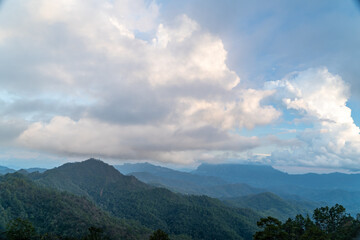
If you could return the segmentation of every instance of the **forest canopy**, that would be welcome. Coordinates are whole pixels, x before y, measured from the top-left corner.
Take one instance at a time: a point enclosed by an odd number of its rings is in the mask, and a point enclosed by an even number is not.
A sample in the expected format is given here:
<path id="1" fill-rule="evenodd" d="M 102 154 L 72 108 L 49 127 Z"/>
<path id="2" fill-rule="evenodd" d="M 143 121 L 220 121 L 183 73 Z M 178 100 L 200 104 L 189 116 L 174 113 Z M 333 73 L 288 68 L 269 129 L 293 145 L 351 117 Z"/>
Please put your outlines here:
<path id="1" fill-rule="evenodd" d="M 294 219 L 289 218 L 288 220 L 283 223 L 279 220 L 270 216 L 266 218 L 262 218 L 257 223 L 258 227 L 262 228 L 262 230 L 255 233 L 254 240 L 300 240 L 344 240 L 353 239 L 360 231 L 360 224 L 359 213 L 356 219 L 346 213 L 346 209 L 341 205 L 337 204 L 331 208 L 327 206 L 315 209 L 312 218 L 308 216 L 297 215 Z"/>

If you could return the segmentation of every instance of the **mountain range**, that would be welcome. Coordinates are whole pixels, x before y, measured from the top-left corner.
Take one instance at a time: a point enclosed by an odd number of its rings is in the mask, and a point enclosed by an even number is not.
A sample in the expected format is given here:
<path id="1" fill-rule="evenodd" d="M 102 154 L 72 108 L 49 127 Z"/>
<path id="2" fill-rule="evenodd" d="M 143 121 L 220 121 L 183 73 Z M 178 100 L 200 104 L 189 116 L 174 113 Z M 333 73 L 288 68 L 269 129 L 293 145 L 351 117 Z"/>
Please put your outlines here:
<path id="1" fill-rule="evenodd" d="M 267 190 L 255 188 L 243 183 L 230 183 L 218 177 L 197 175 L 190 173 L 178 171 L 171 169 L 146 163 L 133 164 L 115 165 L 114 167 L 122 173 L 125 174 L 134 176 L 138 179 L 148 184 L 155 186 L 165 187 L 175 192 L 186 194 L 206 195 L 212 197 L 218 198 L 231 197 L 235 197 L 258 193 L 266 191 Z"/>
<path id="2" fill-rule="evenodd" d="M 247 183 L 255 187 L 270 188 L 272 187 L 288 185 L 314 189 L 340 189 L 348 191 L 360 191 L 360 174 L 348 174 L 340 173 L 318 174 L 313 173 L 303 174 L 290 174 L 279 171 L 270 166 L 260 165 L 230 164 L 202 164 L 197 169 L 192 172 L 197 175 L 218 177 L 232 183 L 239 183 L 237 182 Z"/>
<path id="3" fill-rule="evenodd" d="M 191 173 L 204 176 L 209 176 L 222 177 L 222 179 L 232 183 L 245 183 L 255 187 L 262 187 L 286 199 L 312 201 L 317 202 L 323 205 L 333 205 L 337 203 L 344 205 L 349 212 L 354 215 L 360 212 L 360 174 L 347 174 L 341 173 L 319 174 L 312 173 L 306 174 L 288 174 L 275 169 L 270 166 L 256 165 L 228 164 L 221 164 L 215 165 L 207 164 L 203 164 Z"/>
<path id="4" fill-rule="evenodd" d="M 128 164 L 112 166 L 94 158 L 82 162 L 68 163 L 54 169 L 24 169 L 17 171 L 3 167 L 0 178 L 0 233 L 5 230 L 6 225 L 14 218 L 26 218 L 35 226 L 38 233 L 58 238 L 69 237 L 79 239 L 86 235 L 89 227 L 101 228 L 109 239 L 147 239 L 153 230 L 160 229 L 170 234 L 171 239 L 251 239 L 257 229 L 256 222 L 262 217 L 273 216 L 285 221 L 289 217 L 294 217 L 298 214 L 307 215 L 321 205 L 343 204 L 354 213 L 358 213 L 360 196 L 357 188 L 359 175 L 333 174 L 311 174 L 295 175 L 287 174 L 267 166 L 223 164 L 224 165 L 202 165 L 193 172 L 183 172 L 146 163 Z M 332 177 L 336 177 L 338 181 L 335 185 L 333 180 L 325 181 Z M 318 181 L 311 185 L 310 181 Z"/>
<path id="5" fill-rule="evenodd" d="M 0 175 L 4 175 L 8 173 L 13 173 L 19 171 L 20 171 L 24 173 L 28 173 L 39 172 L 41 173 L 47 170 L 48 169 L 42 168 L 29 168 L 25 169 L 15 170 L 14 169 L 2 166 L 0 166 Z"/>
<path id="6" fill-rule="evenodd" d="M 28 175 L 34 182 L 41 186 L 71 193 L 84 197 L 96 203 L 96 205 L 118 218 L 123 219 L 135 220 L 145 227 L 152 229 L 161 229 L 174 235 L 182 235 L 194 239 L 250 239 L 257 228 L 256 221 L 261 217 L 255 211 L 228 206 L 219 200 L 205 196 L 197 196 L 174 193 L 164 188 L 160 188 L 148 185 L 138 180 L 132 176 L 124 176 L 113 167 L 98 160 L 91 159 L 86 161 L 78 163 L 69 163 L 42 173 L 34 173 Z"/>
<path id="7" fill-rule="evenodd" d="M 256 194 L 266 192 L 272 192 L 292 204 L 296 203 L 296 207 L 311 212 L 316 206 L 325 205 L 333 205 L 337 203 L 344 205 L 351 214 L 355 215 L 360 212 L 360 174 L 347 174 L 341 173 L 319 174 L 288 174 L 275 169 L 271 166 L 257 165 L 233 164 L 202 164 L 194 171 L 187 173 L 166 168 L 152 165 L 148 163 L 130 164 L 118 165 L 114 166 L 121 172 L 125 174 L 132 175 L 144 182 L 156 186 L 163 186 L 174 191 L 191 194 L 205 195 L 226 200 L 228 198 L 236 198 L 252 194 Z M 212 177 L 208 184 L 206 186 L 207 178 Z M 276 216 L 280 218 L 286 217 L 285 215 Z"/>

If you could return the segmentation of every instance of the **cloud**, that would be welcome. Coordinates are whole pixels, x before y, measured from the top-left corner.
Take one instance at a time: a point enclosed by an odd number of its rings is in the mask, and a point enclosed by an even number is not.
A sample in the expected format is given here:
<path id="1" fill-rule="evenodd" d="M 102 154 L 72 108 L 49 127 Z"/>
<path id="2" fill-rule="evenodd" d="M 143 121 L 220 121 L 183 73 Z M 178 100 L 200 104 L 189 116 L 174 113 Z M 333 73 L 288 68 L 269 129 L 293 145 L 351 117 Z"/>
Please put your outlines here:
<path id="1" fill-rule="evenodd" d="M 349 86 L 344 82 L 340 76 L 329 73 L 326 68 L 321 68 L 317 69 L 310 69 L 305 71 L 292 74 L 282 80 L 270 82 L 266 84 L 267 88 L 274 88 L 281 92 L 282 101 L 287 108 L 295 110 L 304 118 L 311 121 L 312 127 L 299 132 L 297 137 L 303 144 L 283 151 L 277 151 L 273 153 L 271 157 L 274 162 L 300 164 L 310 166 L 339 167 L 355 168 L 359 166 L 360 142 L 360 131 L 359 127 L 355 125 L 351 115 L 351 109 L 346 106 L 347 101 L 349 97 Z"/>
<path id="2" fill-rule="evenodd" d="M 259 27 L 254 23 L 251 31 L 243 28 L 236 36 L 236 49 L 227 50 L 226 40 L 208 30 L 212 29 L 188 15 L 181 14 L 168 18 L 163 16 L 161 6 L 154 1 L 133 0 L 95 1 L 65 0 L 53 2 L 41 0 L 8 1 L 3 4 L 0 19 L 0 83 L 2 88 L 0 94 L 0 132 L 19 148 L 62 156 L 90 157 L 95 156 L 124 160 L 148 160 L 188 164 L 200 161 L 217 162 L 227 159 L 253 158 L 257 161 L 271 161 L 279 165 L 290 164 L 308 166 L 357 167 L 360 146 L 359 131 L 351 116 L 351 109 L 346 106 L 351 90 L 340 76 L 332 74 L 325 68 L 314 68 L 290 74 L 281 80 L 267 82 L 265 89 L 243 87 L 249 83 L 241 84 L 239 75 L 247 75 L 248 68 L 255 82 L 267 75 L 263 69 L 270 69 L 278 63 L 291 59 L 291 63 L 281 68 L 273 77 L 288 72 L 290 68 L 301 69 L 323 61 L 308 62 L 306 53 L 292 60 L 292 55 L 298 56 L 300 38 L 283 45 L 281 41 L 267 41 L 271 37 L 288 39 L 295 29 L 273 34 L 283 25 L 284 13 L 277 17 L 265 18 L 259 22 Z M 234 72 L 232 53 L 236 53 L 240 59 L 236 68 L 244 71 Z M 296 112 L 295 119 L 285 127 L 281 120 Z M 311 35 L 312 28 L 303 28 L 304 38 Z M 258 126 L 264 126 L 269 130 L 259 134 Z M 281 133 L 272 127 L 278 123 Z M 306 121 L 306 127 L 298 125 Z M 308 43 L 307 53 L 312 45 Z M 285 5 L 292 9 L 294 5 Z M 258 9 L 250 4 L 251 9 Z M 299 64 L 306 60 L 306 65 Z"/>
<path id="3" fill-rule="evenodd" d="M 221 39 L 203 29 L 197 22 L 185 15 L 181 15 L 165 23 L 160 16 L 160 6 L 153 1 L 91 1 L 65 0 L 53 2 L 42 0 L 30 0 L 25 3 L 21 1 L 8 2 L 4 7 L 9 17 L 16 12 L 24 13 L 18 18 L 10 18 L 0 24 L 2 31 L 11 33 L 0 39 L 0 79 L 6 104 L 3 119 L 12 117 L 25 122 L 25 130 L 18 134 L 17 145 L 34 150 L 68 156 L 99 156 L 121 159 L 145 159 L 164 162 L 189 163 L 203 159 L 209 160 L 223 156 L 235 155 L 263 144 L 262 140 L 256 137 L 243 137 L 238 134 L 237 129 L 250 128 L 274 122 L 282 114 L 272 106 L 263 104 L 263 100 L 275 94 L 273 90 L 244 89 L 239 86 L 240 77 L 227 66 L 227 52 Z"/>
<path id="4" fill-rule="evenodd" d="M 10 119 L 0 119 L 0 142 L 1 146 L 5 146 L 7 147 L 12 145 L 13 143 L 17 138 L 27 127 L 27 123 L 18 119 L 14 118 Z"/>
<path id="5" fill-rule="evenodd" d="M 230 1 L 204 0 L 184 0 L 180 3 L 175 1 L 165 1 L 167 9 L 166 16 L 169 19 L 180 13 L 185 13 L 200 24 L 204 28 L 220 37 L 229 51 L 228 66 L 237 72 L 246 86 L 261 87 L 265 81 L 279 79 L 288 73 L 294 71 L 302 71 L 314 67 L 327 66 L 330 71 L 338 73 L 348 82 L 352 85 L 351 92 L 353 97 L 359 98 L 360 78 L 360 71 L 356 60 L 360 53 L 358 46 L 360 39 L 360 30 L 358 26 L 360 22 L 359 9 L 355 1 L 333 1 L 319 0 L 315 2 L 311 0 L 297 1 L 278 0 L 274 1 L 248 1 L 244 0 Z"/>
<path id="6" fill-rule="evenodd" d="M 48 125 L 39 122 L 32 124 L 27 130 L 23 132 L 19 139 L 22 145 L 32 148 L 63 154 L 72 155 L 82 155 L 118 158 L 129 160 L 134 159 L 146 159 L 182 163 L 190 163 L 194 161 L 194 158 L 199 157 L 205 152 L 218 151 L 241 151 L 258 146 L 260 143 L 257 137 L 252 137 L 248 138 L 218 130 L 209 126 L 186 131 L 177 129 L 177 126 L 171 125 L 162 125 L 158 126 L 148 125 L 122 125 L 105 123 L 92 119 L 81 119 L 78 121 L 74 121 L 67 117 L 54 117 Z M 182 156 L 188 156 L 183 159 Z"/>

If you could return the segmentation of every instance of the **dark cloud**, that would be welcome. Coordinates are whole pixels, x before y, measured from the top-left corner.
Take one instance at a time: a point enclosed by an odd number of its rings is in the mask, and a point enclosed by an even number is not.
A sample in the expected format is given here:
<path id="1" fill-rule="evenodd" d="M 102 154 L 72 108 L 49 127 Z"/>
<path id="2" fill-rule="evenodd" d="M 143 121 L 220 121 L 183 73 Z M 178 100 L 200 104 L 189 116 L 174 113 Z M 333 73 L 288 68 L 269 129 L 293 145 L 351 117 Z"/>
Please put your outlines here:
<path id="1" fill-rule="evenodd" d="M 12 118 L 14 119 L 10 119 L 4 120 L 0 119 L 0 142 L 1 146 L 11 146 L 14 144 L 14 140 L 18 137 L 19 137 L 22 132 L 28 127 L 28 124 L 24 121 L 19 120 Z"/>
<path id="2" fill-rule="evenodd" d="M 171 112 L 171 107 L 173 104 L 173 99 L 163 97 L 147 87 L 142 86 L 138 88 L 130 88 L 120 89 L 114 92 L 109 91 L 107 95 L 98 103 L 89 110 L 89 113 L 91 117 L 118 124 L 142 124 L 160 122 Z"/>
<path id="3" fill-rule="evenodd" d="M 83 106 L 75 104 L 71 102 L 61 101 L 61 99 L 48 99 L 19 99 L 14 101 L 10 103 L 3 103 L 0 113 L 4 117 L 10 116 L 13 117 L 32 119 L 34 121 L 39 121 L 39 120 L 47 122 L 55 116 L 59 115 L 63 115 L 70 116 L 74 119 L 78 119 L 86 113 L 87 106 Z"/>

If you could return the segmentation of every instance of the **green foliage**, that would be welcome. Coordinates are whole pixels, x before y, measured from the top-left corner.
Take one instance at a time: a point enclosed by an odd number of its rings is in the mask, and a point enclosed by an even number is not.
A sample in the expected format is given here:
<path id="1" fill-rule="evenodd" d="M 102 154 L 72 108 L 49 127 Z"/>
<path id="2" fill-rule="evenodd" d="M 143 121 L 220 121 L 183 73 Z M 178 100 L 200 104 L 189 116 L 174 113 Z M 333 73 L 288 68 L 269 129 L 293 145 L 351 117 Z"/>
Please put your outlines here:
<path id="1" fill-rule="evenodd" d="M 345 212 L 345 208 L 342 206 L 337 204 L 333 207 L 329 208 L 328 206 L 315 209 L 313 217 L 315 221 L 315 224 L 322 230 L 329 233 L 334 233 L 349 220 L 349 216 Z"/>
<path id="2" fill-rule="evenodd" d="M 256 220 L 260 216 L 251 210 L 239 209 L 225 206 L 221 201 L 204 196 L 187 196 L 174 193 L 166 189 L 151 187 L 139 181 L 134 177 L 122 175 L 114 168 L 97 160 L 89 160 L 81 163 L 67 164 L 58 168 L 45 172 L 44 175 L 38 175 L 35 180 L 41 184 L 77 194 L 86 196 L 98 205 L 115 216 L 121 218 L 134 220 L 151 229 L 162 229 L 174 236 L 183 234 L 196 239 L 250 239 L 256 230 Z"/>
<path id="3" fill-rule="evenodd" d="M 287 234 L 286 233 L 282 228 L 282 226 L 281 222 L 277 219 L 270 216 L 266 218 L 262 218 L 258 223 L 259 228 L 264 228 L 264 231 L 259 232 L 255 232 L 254 239 L 261 240 L 279 240 L 286 239 Z"/>
<path id="4" fill-rule="evenodd" d="M 256 210 L 259 214 L 265 217 L 270 216 L 277 218 L 283 221 L 287 220 L 289 217 L 293 217 L 299 214 L 307 215 L 311 213 L 318 205 L 310 202 L 290 200 L 286 200 L 270 192 L 263 192 L 265 193 L 253 194 L 241 197 L 224 199 L 225 203 L 231 206 L 243 208 L 248 208 Z"/>
<path id="5" fill-rule="evenodd" d="M 163 231 L 160 229 L 159 229 L 154 232 L 152 234 L 149 238 L 149 240 L 170 240 L 170 239 L 167 233 Z"/>
<path id="6" fill-rule="evenodd" d="M 328 206 L 315 209 L 313 215 L 314 223 L 308 215 L 305 219 L 302 215 L 298 215 L 293 219 L 289 219 L 284 223 L 282 223 L 278 220 L 272 217 L 263 218 L 256 224 L 264 230 L 255 233 L 254 238 L 256 240 L 274 239 L 285 240 L 349 240 L 354 238 L 360 231 L 360 221 L 351 217 L 348 213 L 347 215 L 343 206 L 337 204 L 330 208 Z"/>
<path id="7" fill-rule="evenodd" d="M 95 227 L 94 228 L 93 226 L 88 229 L 89 230 L 89 234 L 82 239 L 85 240 L 102 240 L 109 239 L 108 237 L 104 236 L 104 232 L 103 229 Z"/>
<path id="8" fill-rule="evenodd" d="M 34 227 L 30 221 L 19 218 L 16 218 L 8 223 L 6 229 L 6 238 L 9 240 L 31 240 L 36 239 L 37 235 Z"/>
<path id="9" fill-rule="evenodd" d="M 17 174 L 9 174 L 0 178 L 0 232 L 13 233 L 16 225 L 19 229 L 22 225 L 26 229 L 32 229 L 23 222 L 19 221 L 11 222 L 12 219 L 21 218 L 31 222 L 38 233 L 42 235 L 44 239 L 57 239 L 57 237 L 71 237 L 80 238 L 86 235 L 88 227 L 95 226 L 104 229 L 104 233 L 114 239 L 137 239 L 141 236 L 146 236 L 149 231 L 135 223 L 122 220 L 112 217 L 107 213 L 97 207 L 91 202 L 84 197 L 80 197 L 67 193 L 53 190 L 38 186 L 29 180 L 24 176 Z M 8 228 L 5 227 L 10 222 Z"/>

